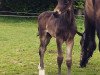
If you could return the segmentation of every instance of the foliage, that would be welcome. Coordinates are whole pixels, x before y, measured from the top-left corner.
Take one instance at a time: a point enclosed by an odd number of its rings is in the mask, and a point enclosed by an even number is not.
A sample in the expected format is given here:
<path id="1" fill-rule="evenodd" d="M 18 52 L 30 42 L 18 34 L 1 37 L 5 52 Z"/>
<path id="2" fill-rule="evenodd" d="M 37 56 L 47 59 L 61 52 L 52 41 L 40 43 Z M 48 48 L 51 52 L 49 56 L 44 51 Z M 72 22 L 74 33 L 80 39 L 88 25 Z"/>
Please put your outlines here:
<path id="1" fill-rule="evenodd" d="M 16 11 L 23 12 L 21 11 L 26 12 L 41 12 L 46 10 L 50 10 L 48 9 L 52 10 L 55 6 L 57 4 L 57 0 L 0 0 L 1 4 L 0 7 L 1 5 L 0 9 L 7 10 Z M 82 9 L 84 6 L 84 0 L 74 0 L 75 4 L 76 5 L 74 5 L 76 9 Z"/>
<path id="2" fill-rule="evenodd" d="M 46 10 L 53 7 L 50 7 L 55 5 L 57 1 L 51 0 L 1 0 L 1 5 L 4 10 L 6 7 L 6 10 L 16 11 L 20 11 L 21 13 L 21 11 L 26 12 L 40 12 Z"/>
<path id="3" fill-rule="evenodd" d="M 84 0 L 74 0 L 74 5 L 76 9 L 83 9 L 84 7 Z"/>

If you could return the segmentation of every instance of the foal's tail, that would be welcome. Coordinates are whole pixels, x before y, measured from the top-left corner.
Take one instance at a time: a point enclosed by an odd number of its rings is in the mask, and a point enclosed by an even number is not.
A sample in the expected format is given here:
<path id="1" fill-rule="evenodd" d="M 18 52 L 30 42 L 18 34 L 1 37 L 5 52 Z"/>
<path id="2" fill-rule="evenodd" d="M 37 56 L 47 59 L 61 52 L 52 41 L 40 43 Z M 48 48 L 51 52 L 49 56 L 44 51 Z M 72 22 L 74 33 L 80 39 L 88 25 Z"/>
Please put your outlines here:
<path id="1" fill-rule="evenodd" d="M 37 32 L 37 36 L 39 36 L 39 32 Z"/>
<path id="2" fill-rule="evenodd" d="M 75 32 L 80 36 L 83 36 L 83 33 L 81 33 L 78 31 Z"/>
<path id="3" fill-rule="evenodd" d="M 37 36 L 39 36 L 39 27 L 38 29 Z"/>

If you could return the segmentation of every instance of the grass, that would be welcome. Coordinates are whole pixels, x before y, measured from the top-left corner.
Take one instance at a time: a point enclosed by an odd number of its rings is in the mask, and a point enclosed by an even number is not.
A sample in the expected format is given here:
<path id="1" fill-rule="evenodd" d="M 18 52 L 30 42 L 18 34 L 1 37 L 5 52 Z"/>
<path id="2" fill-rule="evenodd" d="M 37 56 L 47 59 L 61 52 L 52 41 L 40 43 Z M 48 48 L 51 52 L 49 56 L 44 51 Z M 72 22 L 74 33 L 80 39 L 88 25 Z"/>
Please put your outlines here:
<path id="1" fill-rule="evenodd" d="M 37 19 L 31 18 L 22 18 L 4 17 L 0 17 L 0 75 L 38 75 L 38 66 L 37 68 L 39 61 L 38 49 L 39 45 L 39 38 L 35 35 L 37 35 Z M 79 68 L 80 49 L 79 40 L 80 42 L 80 38 L 77 34 L 75 37 L 75 44 L 73 50 L 73 60 L 72 71 L 72 75 L 99 75 L 100 73 L 100 55 L 97 47 L 96 51 L 94 53 L 93 57 L 90 60 L 86 68 Z M 46 75 L 57 75 L 57 65 L 56 60 L 57 56 L 57 52 L 55 40 L 56 39 L 52 38 L 50 44 L 48 46 L 47 50 L 45 54 L 45 59 L 44 57 L 45 65 Z M 65 66 L 66 54 L 66 46 L 64 43 L 63 47 L 64 57 L 64 61 L 62 65 L 62 75 L 66 75 L 67 71 L 66 64 Z M 84 28 L 83 27 L 83 22 L 84 24 L 83 18 L 77 18 L 77 26 L 79 31 L 83 32 Z M 96 38 L 97 42 L 99 41 Z"/>

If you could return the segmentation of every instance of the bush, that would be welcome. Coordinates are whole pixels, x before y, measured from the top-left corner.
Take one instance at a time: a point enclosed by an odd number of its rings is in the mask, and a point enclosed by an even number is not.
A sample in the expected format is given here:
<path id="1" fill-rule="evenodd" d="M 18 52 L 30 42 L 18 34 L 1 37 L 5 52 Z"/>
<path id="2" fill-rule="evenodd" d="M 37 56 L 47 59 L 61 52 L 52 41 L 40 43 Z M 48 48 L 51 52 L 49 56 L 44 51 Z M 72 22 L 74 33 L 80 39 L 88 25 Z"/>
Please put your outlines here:
<path id="1" fill-rule="evenodd" d="M 84 0 L 74 0 L 74 7 L 77 9 L 83 9 L 84 7 Z"/>
<path id="2" fill-rule="evenodd" d="M 1 9 L 4 10 L 11 10 L 12 11 L 23 12 L 21 11 L 26 12 L 39 12 L 44 11 L 48 9 L 53 9 L 51 8 L 55 6 L 53 5 L 55 5 L 57 1 L 51 0 L 1 0 Z"/>
<path id="3" fill-rule="evenodd" d="M 57 0 L 0 0 L 1 3 L 0 4 L 1 4 L 0 7 L 1 10 L 8 10 L 20 12 L 41 12 L 46 10 L 50 10 L 48 9 L 53 10 L 56 4 L 57 4 Z M 75 2 L 74 6 L 76 10 L 77 9 L 83 9 L 84 5 L 84 0 L 74 0 Z"/>

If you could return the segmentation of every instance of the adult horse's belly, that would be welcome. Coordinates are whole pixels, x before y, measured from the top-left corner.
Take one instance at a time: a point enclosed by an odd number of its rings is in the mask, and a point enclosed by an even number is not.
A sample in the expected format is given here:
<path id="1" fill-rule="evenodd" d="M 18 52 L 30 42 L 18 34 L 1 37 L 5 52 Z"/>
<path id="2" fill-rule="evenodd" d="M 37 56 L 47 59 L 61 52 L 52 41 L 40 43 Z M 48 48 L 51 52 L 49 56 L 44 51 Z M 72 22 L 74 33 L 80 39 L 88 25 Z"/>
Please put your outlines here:
<path id="1" fill-rule="evenodd" d="M 95 20 L 100 20 L 100 0 L 94 0 L 94 3 L 93 2 L 92 0 L 87 0 L 85 1 L 85 13 L 88 16 L 88 18 L 93 19 L 95 18 Z M 93 5 L 93 4 L 95 4 Z M 95 16 L 94 15 L 95 15 Z"/>
<path id="2" fill-rule="evenodd" d="M 99 19 L 100 22 L 100 0 L 95 0 L 95 7 L 96 15 L 96 19 Z"/>
<path id="3" fill-rule="evenodd" d="M 92 0 L 86 0 L 85 3 L 85 13 L 88 17 L 88 18 L 92 19 L 94 14 L 94 9 L 93 5 Z"/>

